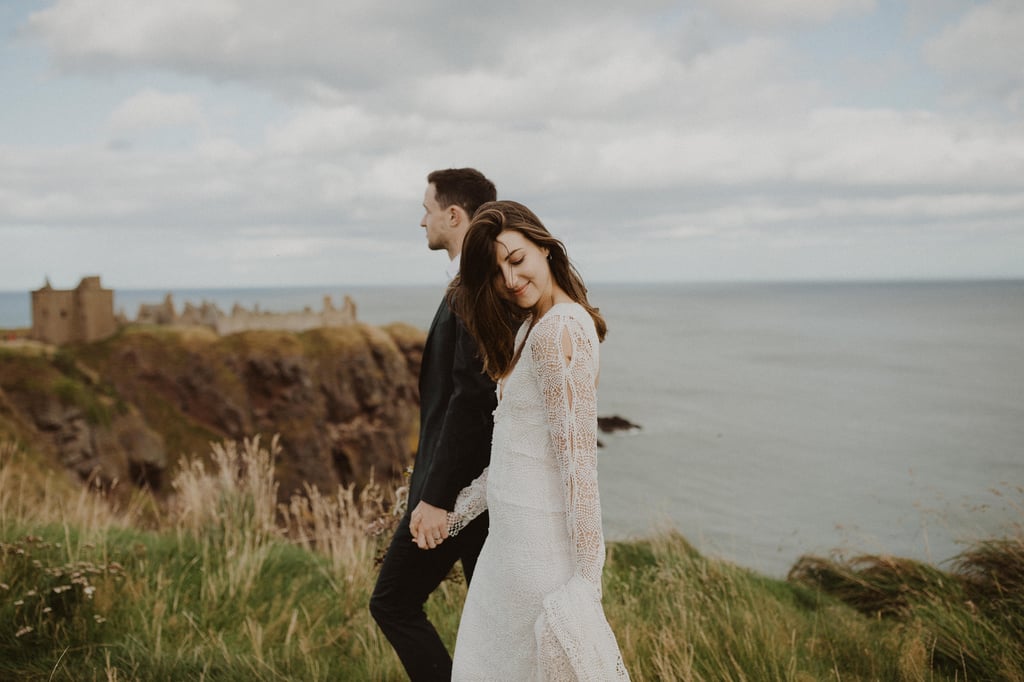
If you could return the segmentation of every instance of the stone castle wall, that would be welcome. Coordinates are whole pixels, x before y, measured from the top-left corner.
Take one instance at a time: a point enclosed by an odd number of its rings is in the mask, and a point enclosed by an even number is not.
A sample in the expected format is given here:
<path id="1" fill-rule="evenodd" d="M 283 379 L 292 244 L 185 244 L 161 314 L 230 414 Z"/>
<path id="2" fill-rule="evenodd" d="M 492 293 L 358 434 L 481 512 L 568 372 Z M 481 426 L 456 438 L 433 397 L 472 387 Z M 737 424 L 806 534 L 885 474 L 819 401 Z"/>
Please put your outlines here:
<path id="1" fill-rule="evenodd" d="M 299 332 L 315 328 L 344 326 L 357 322 L 356 303 L 347 295 L 341 309 L 335 308 L 329 295 L 324 297 L 322 311 L 316 312 L 307 307 L 304 311 L 280 313 L 262 311 L 257 308 L 247 309 L 236 303 L 228 315 L 214 304 L 205 301 L 197 306 L 187 301 L 182 314 L 177 314 L 172 297 L 169 293 L 161 304 L 142 304 L 136 318 L 137 323 L 182 326 L 207 326 L 222 336 L 246 331 L 269 330 Z"/>
<path id="2" fill-rule="evenodd" d="M 74 290 L 55 290 L 48 281 L 41 289 L 32 292 L 32 325 L 31 338 L 56 345 L 97 341 L 109 337 L 117 331 L 118 323 L 114 315 L 113 291 L 102 287 L 99 276 L 84 277 Z"/>

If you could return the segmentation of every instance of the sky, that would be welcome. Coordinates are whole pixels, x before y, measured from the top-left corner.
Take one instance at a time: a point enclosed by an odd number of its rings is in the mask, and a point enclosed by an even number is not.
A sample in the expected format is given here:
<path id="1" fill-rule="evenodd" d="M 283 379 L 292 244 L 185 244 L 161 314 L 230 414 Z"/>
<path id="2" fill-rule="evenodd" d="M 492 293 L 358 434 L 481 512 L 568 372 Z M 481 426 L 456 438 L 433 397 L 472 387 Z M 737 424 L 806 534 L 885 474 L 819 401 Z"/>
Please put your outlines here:
<path id="1" fill-rule="evenodd" d="M 578 0 L 505 2 L 346 0 L 4 0 L 0 13 L 0 291 L 73 286 L 85 275 L 100 274 L 106 287 L 123 288 L 418 284 L 442 282 L 446 254 L 428 251 L 420 221 L 426 173 L 437 168 L 476 166 L 496 183 L 500 197 L 525 202 L 561 240 L 587 281 L 732 281 L 987 278 L 1024 277 L 1024 2 L 1020 0 L 689 0 Z"/>

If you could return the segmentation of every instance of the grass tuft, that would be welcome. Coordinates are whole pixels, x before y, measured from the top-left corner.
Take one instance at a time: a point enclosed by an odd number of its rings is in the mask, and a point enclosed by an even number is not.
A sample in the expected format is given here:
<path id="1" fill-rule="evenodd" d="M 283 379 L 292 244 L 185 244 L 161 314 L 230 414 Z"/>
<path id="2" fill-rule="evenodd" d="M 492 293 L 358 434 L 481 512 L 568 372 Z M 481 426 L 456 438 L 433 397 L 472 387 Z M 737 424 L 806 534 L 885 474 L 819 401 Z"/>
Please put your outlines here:
<path id="1" fill-rule="evenodd" d="M 952 570 L 947 572 L 916 561 L 878 556 L 860 556 L 846 562 L 805 556 L 791 570 L 789 579 L 795 583 L 813 586 L 867 615 L 894 621 L 913 637 L 905 649 L 906 656 L 914 659 L 927 658 L 934 668 L 959 678 L 989 680 L 1024 680 L 1024 536 L 979 541 L 952 560 Z"/>

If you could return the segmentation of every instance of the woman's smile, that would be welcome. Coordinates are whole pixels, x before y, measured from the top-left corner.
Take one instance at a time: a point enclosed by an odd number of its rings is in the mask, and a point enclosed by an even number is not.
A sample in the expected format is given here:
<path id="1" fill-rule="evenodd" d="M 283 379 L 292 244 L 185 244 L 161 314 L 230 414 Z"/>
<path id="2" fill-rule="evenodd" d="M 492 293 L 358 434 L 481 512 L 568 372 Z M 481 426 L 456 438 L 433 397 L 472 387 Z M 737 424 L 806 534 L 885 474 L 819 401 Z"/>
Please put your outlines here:
<path id="1" fill-rule="evenodd" d="M 495 253 L 498 281 L 505 296 L 519 307 L 525 309 L 533 309 L 543 297 L 549 294 L 552 286 L 550 268 L 546 259 L 547 251 L 530 241 L 516 230 L 503 230 L 496 238 L 497 245 Z"/>

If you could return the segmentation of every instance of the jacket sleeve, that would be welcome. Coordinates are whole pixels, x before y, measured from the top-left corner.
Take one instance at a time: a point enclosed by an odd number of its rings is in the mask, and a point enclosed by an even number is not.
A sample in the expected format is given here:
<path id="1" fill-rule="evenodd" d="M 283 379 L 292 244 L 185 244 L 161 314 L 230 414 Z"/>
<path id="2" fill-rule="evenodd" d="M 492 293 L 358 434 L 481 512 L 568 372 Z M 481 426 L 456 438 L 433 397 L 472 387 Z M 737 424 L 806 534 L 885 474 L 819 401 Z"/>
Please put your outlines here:
<path id="1" fill-rule="evenodd" d="M 571 317 L 561 316 L 537 327 L 531 348 L 545 403 L 551 442 L 561 477 L 566 525 L 575 554 L 575 575 L 591 584 L 599 598 L 601 591 L 601 576 L 605 555 L 596 463 L 597 421 L 596 398 L 597 358 L 596 339 L 587 334 L 581 322 Z"/>
<path id="2" fill-rule="evenodd" d="M 494 382 L 484 373 L 476 342 L 460 320 L 453 315 L 455 330 L 455 346 L 452 365 L 452 392 L 447 404 L 441 432 L 436 444 L 431 466 L 424 484 L 422 499 L 433 506 L 452 511 L 458 493 L 484 469 L 489 462 L 494 409 L 496 401 Z"/>

